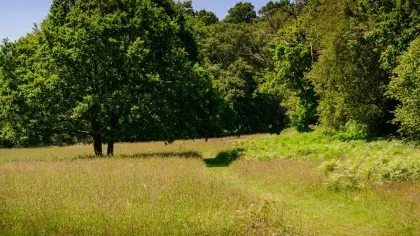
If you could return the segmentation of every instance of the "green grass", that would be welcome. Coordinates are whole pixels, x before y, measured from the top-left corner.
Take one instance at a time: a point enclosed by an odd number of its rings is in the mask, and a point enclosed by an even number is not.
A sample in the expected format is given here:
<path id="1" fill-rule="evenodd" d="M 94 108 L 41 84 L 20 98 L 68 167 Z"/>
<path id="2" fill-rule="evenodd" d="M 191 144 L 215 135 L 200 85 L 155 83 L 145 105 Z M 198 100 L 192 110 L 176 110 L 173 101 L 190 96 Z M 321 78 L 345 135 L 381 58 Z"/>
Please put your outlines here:
<path id="1" fill-rule="evenodd" d="M 399 147 L 387 147 L 396 152 L 386 155 L 417 155 L 416 147 L 397 141 L 370 143 L 359 141 L 344 142 L 317 132 L 309 134 L 298 134 L 293 131 L 288 131 L 280 136 L 250 136 L 239 138 L 230 138 L 176 142 L 170 146 L 160 142 L 152 143 L 116 144 L 117 157 L 100 159 L 90 157 L 92 146 L 82 146 L 0 150 L 0 235 L 43 235 L 47 234 L 72 235 L 136 235 L 141 234 L 164 235 L 368 235 L 418 235 L 420 231 L 420 182 L 414 179 L 410 181 L 393 181 L 365 188 L 341 189 L 331 188 L 330 177 L 323 174 L 319 167 L 326 161 L 343 163 L 356 159 L 352 153 L 369 152 L 374 145 L 380 153 L 389 144 L 395 143 L 413 149 L 396 151 Z M 334 150 L 332 156 L 326 156 L 322 150 Z M 334 165 L 333 173 L 339 172 Z"/>
<path id="2" fill-rule="evenodd" d="M 288 160 L 254 161 L 241 160 L 232 165 L 232 171 L 243 185 L 261 195 L 268 196 L 291 211 L 297 213 L 303 228 L 308 228 L 322 235 L 418 235 L 420 225 L 419 216 L 420 192 L 418 188 L 420 184 L 410 184 L 379 186 L 373 188 L 356 191 L 350 191 L 346 190 L 336 191 L 327 187 L 322 176 L 318 174 L 316 167 L 318 163 L 316 162 L 289 159 Z"/>
<path id="3" fill-rule="evenodd" d="M 329 183 L 336 188 L 363 188 L 371 184 L 381 184 L 395 182 L 416 181 L 420 179 L 420 147 L 414 143 L 410 143 L 399 140 L 378 140 L 374 141 L 354 140 L 344 141 L 338 136 L 327 135 L 323 130 L 316 130 L 316 132 L 300 134 L 293 130 L 287 130 L 278 136 L 276 135 L 262 136 L 248 141 L 241 142 L 240 147 L 245 151 L 241 154 L 248 160 L 298 159 L 301 160 L 309 160 L 323 162 L 320 166 L 320 170 L 329 177 Z"/>

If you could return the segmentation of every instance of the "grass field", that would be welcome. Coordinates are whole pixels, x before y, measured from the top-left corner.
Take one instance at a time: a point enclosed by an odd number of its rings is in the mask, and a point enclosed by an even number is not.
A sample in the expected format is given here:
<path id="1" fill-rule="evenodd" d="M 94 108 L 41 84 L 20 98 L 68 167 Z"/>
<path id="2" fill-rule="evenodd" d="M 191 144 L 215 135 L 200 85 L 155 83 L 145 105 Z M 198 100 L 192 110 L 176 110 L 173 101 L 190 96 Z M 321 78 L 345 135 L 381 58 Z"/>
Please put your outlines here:
<path id="1" fill-rule="evenodd" d="M 279 136 L 266 136 L 262 135 L 208 140 L 178 141 L 171 145 L 159 143 L 116 144 L 116 157 L 100 159 L 90 157 L 93 147 L 85 146 L 0 150 L 0 235 L 90 235 L 94 234 L 129 235 L 147 234 L 158 235 L 362 235 L 418 235 L 420 231 L 420 183 L 414 177 L 408 181 L 389 181 L 357 188 L 331 188 L 330 177 L 319 168 L 326 162 L 347 162 L 358 159 L 342 153 L 369 152 L 371 143 L 362 142 L 358 144 L 336 140 L 325 141 L 321 137 L 286 133 Z M 411 155 L 415 155 L 416 147 L 411 146 Z M 356 149 L 345 149 L 349 145 L 354 145 Z M 324 155 L 330 148 L 334 154 Z M 383 150 L 378 148 L 377 153 Z"/>

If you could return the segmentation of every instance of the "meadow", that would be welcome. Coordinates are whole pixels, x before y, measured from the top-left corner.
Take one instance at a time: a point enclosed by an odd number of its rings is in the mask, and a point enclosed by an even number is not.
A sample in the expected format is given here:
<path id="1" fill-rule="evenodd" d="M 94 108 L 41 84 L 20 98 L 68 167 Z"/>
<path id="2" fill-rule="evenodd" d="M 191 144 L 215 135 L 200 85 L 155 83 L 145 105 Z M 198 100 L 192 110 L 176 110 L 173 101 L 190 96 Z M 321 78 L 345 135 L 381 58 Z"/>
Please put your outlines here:
<path id="1" fill-rule="evenodd" d="M 398 141 L 347 141 L 318 132 L 303 135 L 289 130 L 278 136 L 260 135 L 205 140 L 177 141 L 169 146 L 161 142 L 143 143 L 119 143 L 115 148 L 116 156 L 111 158 L 94 158 L 90 155 L 93 147 L 82 145 L 77 146 L 25 149 L 0 149 L 0 235 L 140 235 L 372 235 L 418 235 L 420 231 L 420 183 L 415 177 L 413 160 L 419 153 L 415 145 Z M 345 166 L 353 165 L 356 173 L 365 173 L 366 165 L 355 165 L 362 156 L 373 164 L 385 154 L 390 161 L 380 163 L 393 163 L 397 160 L 407 166 L 407 178 L 371 178 L 360 184 L 365 178 L 356 179 L 354 185 L 342 184 L 352 176 Z M 371 168 L 371 176 L 383 176 L 375 174 L 385 167 Z M 343 176 L 338 182 L 333 181 L 338 175 Z M 401 161 L 404 156 L 409 162 Z"/>

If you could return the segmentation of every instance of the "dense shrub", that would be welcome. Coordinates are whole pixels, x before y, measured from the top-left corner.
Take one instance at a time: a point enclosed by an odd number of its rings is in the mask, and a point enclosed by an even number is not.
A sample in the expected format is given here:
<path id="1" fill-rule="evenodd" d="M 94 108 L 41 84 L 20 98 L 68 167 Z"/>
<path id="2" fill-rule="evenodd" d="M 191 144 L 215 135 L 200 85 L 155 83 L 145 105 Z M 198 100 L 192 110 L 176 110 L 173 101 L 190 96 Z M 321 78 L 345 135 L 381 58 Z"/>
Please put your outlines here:
<path id="1" fill-rule="evenodd" d="M 244 150 L 242 154 L 244 158 L 252 160 L 295 159 L 313 160 L 321 163 L 319 169 L 324 175 L 327 185 L 335 189 L 354 189 L 363 188 L 370 185 L 384 183 L 404 181 L 411 181 L 420 179 L 420 153 L 419 146 L 415 143 L 408 143 L 404 141 L 396 140 L 378 140 L 369 142 L 364 140 L 351 140 L 359 135 L 363 135 L 354 124 L 350 124 L 347 132 L 336 132 L 328 130 L 317 129 L 313 132 L 300 134 L 294 130 L 290 129 L 285 131 L 280 135 L 275 135 L 265 136 L 241 142 L 239 146 Z"/>

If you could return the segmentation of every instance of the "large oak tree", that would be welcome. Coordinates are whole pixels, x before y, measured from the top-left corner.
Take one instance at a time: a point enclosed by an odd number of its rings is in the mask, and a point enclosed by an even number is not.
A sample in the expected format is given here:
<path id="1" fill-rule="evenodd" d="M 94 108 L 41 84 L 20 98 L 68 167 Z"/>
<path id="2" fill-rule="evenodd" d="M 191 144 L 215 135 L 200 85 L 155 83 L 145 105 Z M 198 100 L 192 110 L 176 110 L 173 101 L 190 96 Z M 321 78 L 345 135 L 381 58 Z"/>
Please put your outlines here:
<path id="1" fill-rule="evenodd" d="M 51 102 L 60 102 L 62 122 L 67 127 L 80 127 L 80 133 L 87 132 L 93 137 L 95 154 L 102 155 L 102 144 L 105 138 L 108 142 L 108 155 L 112 155 L 118 127 L 127 126 L 124 122 L 136 120 L 145 121 L 138 126 L 146 126 L 153 122 L 158 129 L 154 132 L 165 132 L 159 137 L 169 139 L 195 137 L 203 134 L 205 128 L 209 125 L 213 103 L 209 96 L 213 96 L 210 78 L 196 63 L 196 49 L 182 12 L 177 10 L 173 1 L 127 0 L 54 0 L 49 17 L 42 25 L 52 56 L 57 67 L 56 89 L 66 98 Z M 144 132 L 144 127 L 136 127 L 128 125 L 132 129 Z"/>

